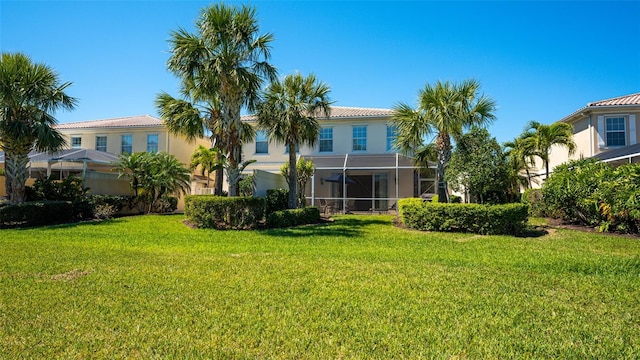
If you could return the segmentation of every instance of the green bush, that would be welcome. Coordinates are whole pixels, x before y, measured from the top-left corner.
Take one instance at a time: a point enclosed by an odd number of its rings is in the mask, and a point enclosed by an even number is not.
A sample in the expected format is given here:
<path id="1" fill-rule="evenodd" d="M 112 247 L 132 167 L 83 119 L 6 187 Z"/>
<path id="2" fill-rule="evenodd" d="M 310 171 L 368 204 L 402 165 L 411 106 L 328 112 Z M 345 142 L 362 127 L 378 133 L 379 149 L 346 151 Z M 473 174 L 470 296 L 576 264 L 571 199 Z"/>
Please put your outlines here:
<path id="1" fill-rule="evenodd" d="M 258 222 L 262 220 L 264 216 L 265 202 L 264 198 L 248 197 L 223 197 L 212 195 L 192 195 L 185 197 L 185 215 L 189 221 L 201 228 L 230 229 L 253 229 L 258 226 Z"/>
<path id="2" fill-rule="evenodd" d="M 26 202 L 21 204 L 16 204 L 0 207 L 0 227 L 4 228 L 19 227 L 27 227 L 49 225 L 74 221 L 76 212 L 73 204 L 68 201 L 53 201 L 43 200 L 41 201 Z"/>
<path id="3" fill-rule="evenodd" d="M 537 217 L 543 217 L 547 214 L 544 203 L 543 198 L 543 194 L 541 189 L 526 189 L 521 198 L 521 202 L 529 207 L 529 215 Z"/>
<path id="4" fill-rule="evenodd" d="M 267 189 L 266 204 L 266 214 L 267 216 L 275 211 L 279 211 L 284 210 L 288 208 L 288 190 L 282 189 Z"/>
<path id="5" fill-rule="evenodd" d="M 320 222 L 320 211 L 318 207 L 306 207 L 299 209 L 289 209 L 273 212 L 267 215 L 266 224 L 268 228 L 279 228 L 295 226 L 307 224 L 314 224 Z"/>
<path id="6" fill-rule="evenodd" d="M 528 213 L 528 206 L 521 204 L 489 205 L 473 204 L 459 204 L 424 202 L 414 199 L 401 199 L 399 202 L 401 218 L 405 225 L 411 228 L 428 231 L 446 231 L 469 232 L 481 234 L 500 234 L 517 235 L 525 229 Z"/>
<path id="7" fill-rule="evenodd" d="M 82 180 L 79 178 L 71 176 L 60 181 L 55 180 L 54 176 L 50 176 L 46 178 L 37 179 L 34 183 L 33 187 L 26 187 L 26 196 L 29 201 L 38 201 L 42 200 L 57 201 L 68 201 L 72 203 L 74 210 L 74 217 L 79 218 L 92 218 L 93 214 L 93 208 L 88 197 L 89 188 L 83 187 Z"/>

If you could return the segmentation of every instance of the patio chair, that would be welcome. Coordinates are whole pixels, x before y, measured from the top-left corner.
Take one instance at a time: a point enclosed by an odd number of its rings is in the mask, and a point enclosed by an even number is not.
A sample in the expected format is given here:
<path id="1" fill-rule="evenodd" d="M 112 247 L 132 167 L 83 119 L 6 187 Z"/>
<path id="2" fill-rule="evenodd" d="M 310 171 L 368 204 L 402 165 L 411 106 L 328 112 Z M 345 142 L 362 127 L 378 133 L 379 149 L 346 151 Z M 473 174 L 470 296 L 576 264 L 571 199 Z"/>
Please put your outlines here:
<path id="1" fill-rule="evenodd" d="M 326 215 L 328 211 L 330 214 L 332 210 L 332 205 L 327 202 L 326 199 L 319 199 L 319 206 L 318 206 L 321 212 Z"/>

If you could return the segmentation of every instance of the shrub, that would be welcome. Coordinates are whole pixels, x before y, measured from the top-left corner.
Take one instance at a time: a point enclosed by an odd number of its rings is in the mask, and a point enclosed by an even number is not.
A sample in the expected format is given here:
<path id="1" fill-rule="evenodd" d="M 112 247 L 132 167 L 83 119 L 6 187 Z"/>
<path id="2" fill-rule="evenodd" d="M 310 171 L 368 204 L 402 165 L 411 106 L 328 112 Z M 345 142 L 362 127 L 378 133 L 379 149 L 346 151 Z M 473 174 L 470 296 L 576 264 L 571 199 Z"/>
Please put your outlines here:
<path id="1" fill-rule="evenodd" d="M 257 227 L 259 221 L 263 220 L 265 205 L 265 201 L 263 198 L 249 197 L 223 197 L 212 195 L 192 195 L 185 197 L 185 215 L 189 221 L 202 228 L 229 229 L 253 229 Z"/>
<path id="2" fill-rule="evenodd" d="M 13 227 L 24 227 L 39 226 L 69 222 L 74 220 L 75 210 L 73 204 L 68 201 L 53 201 L 43 200 L 41 201 L 27 202 L 20 204 L 16 204 L 0 207 L 0 227 L 4 228 Z"/>
<path id="3" fill-rule="evenodd" d="M 450 231 L 471 232 L 481 234 L 502 234 L 517 235 L 523 231 L 527 222 L 528 206 L 521 204 L 489 205 L 473 204 L 459 204 L 424 202 L 413 199 L 400 199 L 399 203 L 401 217 L 405 225 L 411 228 L 429 231 Z"/>
<path id="4" fill-rule="evenodd" d="M 288 208 L 288 190 L 282 189 L 267 189 L 266 204 L 266 214 L 267 216 L 273 212 L 278 211 L 284 210 Z"/>
<path id="5" fill-rule="evenodd" d="M 272 228 L 279 228 L 295 226 L 307 224 L 314 224 L 320 222 L 320 211 L 318 207 L 307 207 L 299 209 L 289 209 L 273 212 L 267 216 L 266 223 L 267 227 Z"/>
<path id="6" fill-rule="evenodd" d="M 531 216 L 542 217 L 546 216 L 547 213 L 545 209 L 545 205 L 543 201 L 543 194 L 541 189 L 526 189 L 522 195 L 521 202 L 529 207 L 529 215 Z"/>
<path id="7" fill-rule="evenodd" d="M 125 208 L 129 209 L 133 198 L 136 198 L 132 196 L 106 195 L 91 195 L 90 200 L 93 210 L 93 217 L 99 219 L 105 219 L 112 218 L 113 216 L 121 214 Z"/>

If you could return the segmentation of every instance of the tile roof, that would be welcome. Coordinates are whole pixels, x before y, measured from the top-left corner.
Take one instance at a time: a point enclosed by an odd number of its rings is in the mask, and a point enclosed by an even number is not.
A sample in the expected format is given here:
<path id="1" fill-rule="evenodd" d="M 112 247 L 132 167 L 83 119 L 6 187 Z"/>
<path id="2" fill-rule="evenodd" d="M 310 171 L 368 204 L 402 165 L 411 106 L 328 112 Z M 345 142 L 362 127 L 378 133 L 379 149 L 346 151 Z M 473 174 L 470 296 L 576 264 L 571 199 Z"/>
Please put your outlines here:
<path id="1" fill-rule="evenodd" d="M 574 120 L 576 115 L 579 115 L 586 111 L 591 109 L 595 109 L 599 107 L 626 106 L 636 106 L 640 105 L 640 93 L 636 93 L 603 100 L 588 103 L 586 106 L 579 109 L 567 116 L 558 121 L 561 122 L 570 122 Z"/>
<path id="2" fill-rule="evenodd" d="M 393 115 L 393 110 L 390 109 L 374 108 L 350 107 L 332 106 L 331 109 L 330 119 L 354 118 L 377 117 L 385 117 Z M 242 116 L 242 120 L 247 121 L 255 121 L 257 116 L 253 115 L 248 115 Z"/>
<path id="3" fill-rule="evenodd" d="M 589 103 L 586 107 L 608 106 L 625 105 L 640 105 L 640 93 L 632 94 L 613 98 Z"/>
<path id="4" fill-rule="evenodd" d="M 55 125 L 58 130 L 68 129 L 105 128 L 120 128 L 143 127 L 155 127 L 163 125 L 162 120 L 148 115 L 142 115 L 140 116 L 135 116 L 98 120 L 66 123 Z"/>

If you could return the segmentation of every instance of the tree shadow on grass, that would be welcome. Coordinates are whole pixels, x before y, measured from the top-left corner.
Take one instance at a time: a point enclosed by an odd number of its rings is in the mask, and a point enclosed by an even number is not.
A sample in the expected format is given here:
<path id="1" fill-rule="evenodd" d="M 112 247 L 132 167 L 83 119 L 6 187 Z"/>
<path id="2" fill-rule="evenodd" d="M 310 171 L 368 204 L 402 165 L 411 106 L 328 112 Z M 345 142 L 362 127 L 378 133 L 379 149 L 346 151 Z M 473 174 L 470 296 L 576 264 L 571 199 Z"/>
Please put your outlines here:
<path id="1" fill-rule="evenodd" d="M 288 228 L 270 229 L 264 231 L 264 235 L 270 236 L 281 237 L 299 238 L 304 237 L 341 237 L 350 238 L 364 235 L 363 228 L 370 225 L 390 224 L 389 222 L 380 219 L 362 218 L 350 217 L 348 218 L 339 218 L 334 220 L 318 224 L 300 226 Z"/>
<path id="2" fill-rule="evenodd" d="M 522 238 L 536 238 L 544 236 L 549 234 L 549 233 L 544 227 L 536 226 L 526 226 L 524 230 L 519 234 L 515 235 L 515 237 Z"/>

